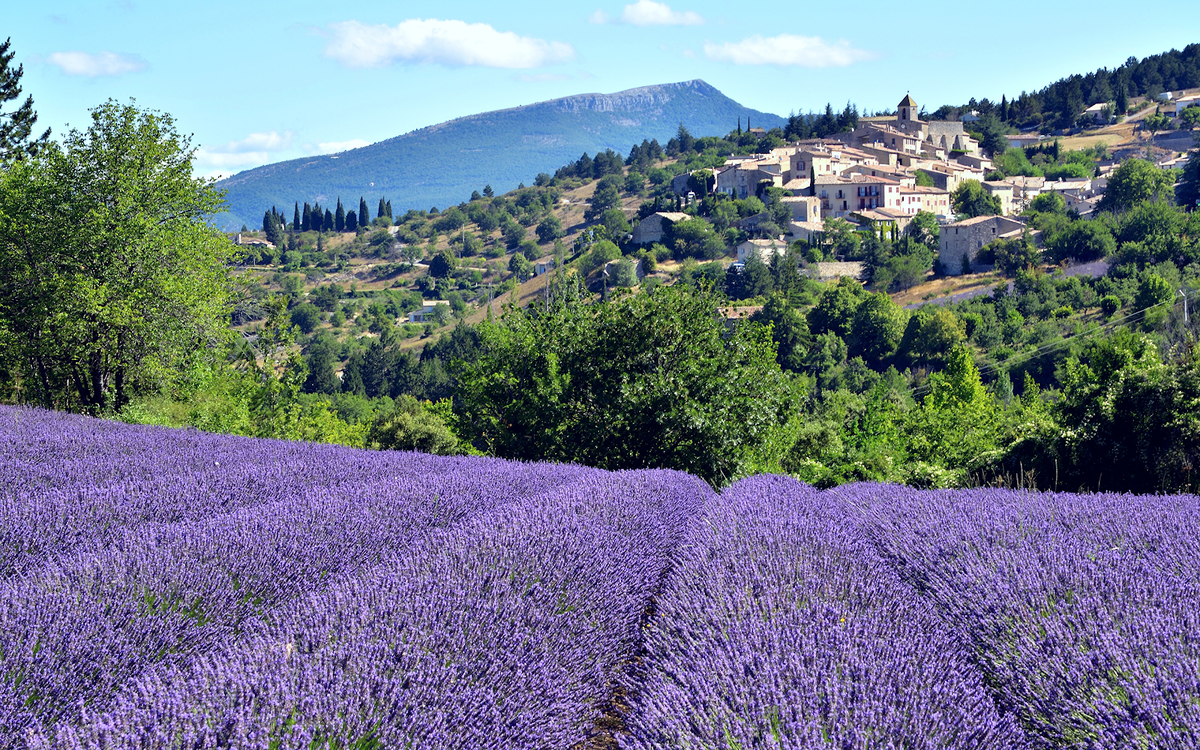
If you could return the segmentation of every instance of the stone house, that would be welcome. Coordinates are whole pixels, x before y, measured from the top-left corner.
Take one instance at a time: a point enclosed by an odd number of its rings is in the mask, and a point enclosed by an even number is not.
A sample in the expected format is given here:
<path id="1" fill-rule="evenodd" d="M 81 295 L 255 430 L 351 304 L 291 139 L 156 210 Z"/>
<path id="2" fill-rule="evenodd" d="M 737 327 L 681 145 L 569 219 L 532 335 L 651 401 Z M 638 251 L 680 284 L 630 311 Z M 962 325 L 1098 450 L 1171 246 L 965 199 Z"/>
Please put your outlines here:
<path id="1" fill-rule="evenodd" d="M 1024 233 L 1025 225 L 1016 219 L 1000 216 L 981 216 L 951 224 L 943 225 L 940 229 L 938 257 L 944 273 L 948 275 L 961 275 L 964 255 L 973 264 L 976 257 L 982 248 L 996 239 L 1019 237 Z"/>
<path id="2" fill-rule="evenodd" d="M 792 219 L 799 222 L 819 221 L 821 213 L 820 208 L 820 198 L 815 196 L 803 195 L 801 196 L 786 196 L 781 199 L 781 203 L 788 206 L 791 211 Z"/>
<path id="3" fill-rule="evenodd" d="M 983 181 L 981 184 L 988 194 L 999 198 L 1001 205 L 1001 211 L 1002 215 L 1012 215 L 1014 212 L 1014 186 L 1006 181 Z"/>
<path id="4" fill-rule="evenodd" d="M 737 246 L 737 263 L 745 263 L 751 256 L 756 256 L 765 263 L 769 263 L 772 255 L 785 255 L 787 248 L 787 243 L 781 240 L 759 239 L 750 239 Z"/>
<path id="5" fill-rule="evenodd" d="M 691 218 L 688 214 L 679 212 L 657 212 L 643 219 L 634 227 L 632 240 L 633 244 L 645 245 L 661 241 L 666 230 L 671 224 Z"/>

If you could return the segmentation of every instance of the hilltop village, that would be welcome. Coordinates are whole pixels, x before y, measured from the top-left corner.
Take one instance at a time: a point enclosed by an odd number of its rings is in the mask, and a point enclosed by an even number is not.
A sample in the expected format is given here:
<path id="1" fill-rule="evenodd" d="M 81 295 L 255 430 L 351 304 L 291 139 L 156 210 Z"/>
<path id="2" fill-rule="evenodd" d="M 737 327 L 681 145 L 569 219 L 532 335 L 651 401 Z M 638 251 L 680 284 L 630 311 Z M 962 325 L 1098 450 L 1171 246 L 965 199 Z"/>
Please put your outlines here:
<path id="1" fill-rule="evenodd" d="M 768 153 L 733 157 L 712 171 L 715 192 L 738 198 L 760 195 L 765 187 L 781 188 L 788 193 L 781 201 L 792 210 L 786 233 L 774 238 L 747 240 L 738 247 L 738 264 L 754 253 L 766 262 L 772 252 L 784 254 L 788 244 L 800 240 L 811 242 L 831 218 L 846 221 L 854 228 L 904 232 L 919 212 L 931 213 L 939 221 L 938 264 L 946 275 L 959 275 L 966 270 L 985 271 L 992 266 L 975 262 L 980 251 L 993 240 L 1020 238 L 1026 227 L 1020 216 L 1043 191 L 1052 191 L 1063 198 L 1066 206 L 1082 216 L 1092 213 L 1106 182 L 1103 176 L 1054 180 L 1032 176 L 987 178 L 994 170 L 993 161 L 981 153 L 979 142 L 968 133 L 962 121 L 922 121 L 917 102 L 908 94 L 899 103 L 895 116 L 860 117 L 853 129 L 824 138 L 806 140 L 773 149 Z M 969 179 L 978 183 L 986 194 L 999 200 L 999 214 L 956 220 L 951 197 Z M 690 217 L 680 212 L 659 212 L 641 220 L 631 234 L 634 244 L 659 242 L 667 225 Z M 862 263 L 820 263 L 812 270 L 822 280 L 848 274 L 862 279 Z M 673 191 L 690 202 L 698 197 L 688 186 L 695 173 L 685 173 L 672 180 Z M 753 232 L 769 216 L 760 214 L 741 221 L 740 226 Z M 1020 146 L 1030 139 L 1013 135 L 1008 145 Z M 1111 162 L 1101 167 L 1104 173 L 1112 170 Z"/>

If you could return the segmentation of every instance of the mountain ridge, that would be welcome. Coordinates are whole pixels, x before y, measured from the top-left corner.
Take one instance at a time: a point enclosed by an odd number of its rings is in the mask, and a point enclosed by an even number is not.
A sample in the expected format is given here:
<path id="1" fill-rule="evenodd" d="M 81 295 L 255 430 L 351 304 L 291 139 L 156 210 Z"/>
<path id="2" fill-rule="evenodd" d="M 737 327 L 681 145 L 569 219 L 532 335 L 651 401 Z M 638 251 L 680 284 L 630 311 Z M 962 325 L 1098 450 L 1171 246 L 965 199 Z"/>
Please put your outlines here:
<path id="1" fill-rule="evenodd" d="M 532 179 L 539 172 L 551 172 L 585 152 L 591 154 L 611 148 L 624 154 L 632 144 L 655 138 L 665 142 L 682 122 L 695 136 L 722 135 L 748 119 L 769 128 L 784 124 L 784 118 L 742 106 L 701 79 L 650 85 L 607 94 L 585 93 L 459 117 L 344 152 L 293 159 L 253 168 L 217 182 L 228 191 L 229 210 L 217 219 L 225 227 L 256 226 L 271 205 L 283 208 L 296 201 L 330 203 L 340 198 L 351 203 L 361 195 L 372 205 L 381 196 L 391 199 L 396 210 L 456 204 L 466 200 L 472 190 L 480 190 L 488 183 L 500 193 Z M 459 155 L 470 159 L 446 159 L 446 155 Z M 491 158 L 478 157 L 491 151 Z"/>

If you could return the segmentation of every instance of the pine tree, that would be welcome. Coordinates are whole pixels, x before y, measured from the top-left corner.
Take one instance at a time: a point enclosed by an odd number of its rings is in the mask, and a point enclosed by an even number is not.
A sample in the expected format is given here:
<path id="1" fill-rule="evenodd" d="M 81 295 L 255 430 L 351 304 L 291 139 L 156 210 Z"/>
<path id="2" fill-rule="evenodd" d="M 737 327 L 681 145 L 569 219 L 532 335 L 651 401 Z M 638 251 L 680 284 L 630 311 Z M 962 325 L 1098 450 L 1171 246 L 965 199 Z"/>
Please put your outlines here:
<path id="1" fill-rule="evenodd" d="M 494 192 L 492 187 L 488 184 L 484 186 L 483 194 L 485 197 L 490 198 L 494 197 Z"/>
<path id="2" fill-rule="evenodd" d="M 291 227 L 292 231 L 299 231 L 301 226 L 301 222 L 299 205 L 297 201 L 294 207 L 294 213 L 293 222 Z"/>
<path id="3" fill-rule="evenodd" d="M 37 120 L 37 115 L 33 108 L 33 99 L 29 95 L 20 107 L 10 112 L 0 111 L 0 163 L 34 155 L 49 143 L 50 132 L 48 128 L 39 138 L 31 139 L 33 127 Z M 22 92 L 20 81 L 23 74 L 23 65 L 19 65 L 14 69 L 9 66 L 16 52 L 9 52 L 11 39 L 9 38 L 0 45 L 0 106 L 19 97 Z"/>
<path id="4" fill-rule="evenodd" d="M 357 232 L 357 215 L 355 211 L 351 210 L 346 214 L 345 221 L 345 231 L 350 232 Z"/>
<path id="5" fill-rule="evenodd" d="M 369 226 L 370 222 L 370 216 L 364 198 L 360 196 L 360 201 L 358 213 L 358 220 L 360 225 L 364 226 Z"/>
<path id="6" fill-rule="evenodd" d="M 336 211 L 334 217 L 334 229 L 339 232 L 345 231 L 346 220 L 345 211 L 339 196 L 337 200 Z"/>

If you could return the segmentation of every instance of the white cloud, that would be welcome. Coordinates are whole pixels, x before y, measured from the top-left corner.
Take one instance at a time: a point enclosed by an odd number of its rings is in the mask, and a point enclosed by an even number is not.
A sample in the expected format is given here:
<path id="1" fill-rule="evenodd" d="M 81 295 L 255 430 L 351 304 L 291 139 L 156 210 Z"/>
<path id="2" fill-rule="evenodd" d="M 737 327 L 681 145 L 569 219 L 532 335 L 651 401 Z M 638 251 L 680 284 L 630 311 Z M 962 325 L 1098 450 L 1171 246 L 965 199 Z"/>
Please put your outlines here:
<path id="1" fill-rule="evenodd" d="M 325 154 L 338 153 L 350 150 L 364 147 L 370 145 L 368 141 L 357 139 L 337 142 L 325 142 L 317 144 L 317 153 Z"/>
<path id="2" fill-rule="evenodd" d="M 332 25 L 332 38 L 325 50 L 326 55 L 350 67 L 357 68 L 379 67 L 400 61 L 453 66 L 473 66 L 523 69 L 572 60 L 576 53 L 570 44 L 520 36 L 511 32 L 501 32 L 486 24 L 469 24 L 459 20 L 408 19 L 395 26 L 364 24 L 353 20 Z"/>
<path id="3" fill-rule="evenodd" d="M 243 139 L 216 146 L 198 148 L 195 156 L 196 164 L 216 168 L 242 168 L 259 165 L 271 161 L 272 155 L 290 148 L 292 141 L 292 133 L 288 131 L 281 134 L 275 131 L 252 133 Z M 223 169 L 219 169 L 223 177 L 229 174 Z"/>
<path id="4" fill-rule="evenodd" d="M 147 61 L 136 55 L 104 51 L 94 54 L 79 51 L 53 52 L 46 60 L 69 75 L 79 75 L 88 77 L 115 76 L 144 70 L 147 66 Z"/>
<path id="5" fill-rule="evenodd" d="M 602 25 L 607 23 L 609 19 L 607 14 L 602 10 L 596 10 L 589 18 L 589 23 L 598 25 Z"/>
<path id="6" fill-rule="evenodd" d="M 543 73 L 539 74 L 520 74 L 514 77 L 518 80 L 525 82 L 558 82 L 571 80 L 572 76 L 564 74 L 558 74 Z"/>
<path id="7" fill-rule="evenodd" d="M 675 11 L 667 5 L 649 0 L 638 0 L 638 2 L 624 6 L 621 18 L 623 23 L 640 26 L 665 25 L 700 25 L 705 23 L 705 19 L 700 15 L 692 11 Z"/>
<path id="8" fill-rule="evenodd" d="M 795 66 L 809 68 L 842 67 L 861 61 L 875 59 L 876 53 L 853 48 L 846 40 L 828 42 L 819 37 L 808 37 L 786 34 L 773 37 L 752 36 L 735 43 L 714 44 L 706 42 L 704 48 L 706 56 L 712 60 L 745 65 L 762 65 Z"/>

